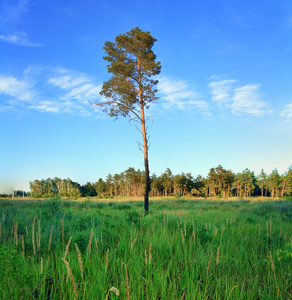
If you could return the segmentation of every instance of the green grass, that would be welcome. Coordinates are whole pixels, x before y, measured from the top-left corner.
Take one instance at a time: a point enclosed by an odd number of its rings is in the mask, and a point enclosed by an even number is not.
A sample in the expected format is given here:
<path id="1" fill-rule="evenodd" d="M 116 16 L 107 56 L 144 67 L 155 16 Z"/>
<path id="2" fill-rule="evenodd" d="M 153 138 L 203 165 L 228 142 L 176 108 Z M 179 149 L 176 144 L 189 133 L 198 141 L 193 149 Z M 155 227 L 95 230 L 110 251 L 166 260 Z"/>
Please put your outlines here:
<path id="1" fill-rule="evenodd" d="M 142 201 L 118 202 L 64 201 L 56 199 L 43 201 L 22 201 L 0 200 L 0 258 L 0 299 L 100 299 L 189 299 L 292 299 L 292 201 L 250 201 L 246 200 L 234 201 L 206 200 L 161 200 L 151 202 L 151 214 L 144 217 Z M 109 290 L 112 286 L 119 290 L 119 297 Z M 83 271 L 81 271 L 76 244 L 80 252 Z"/>

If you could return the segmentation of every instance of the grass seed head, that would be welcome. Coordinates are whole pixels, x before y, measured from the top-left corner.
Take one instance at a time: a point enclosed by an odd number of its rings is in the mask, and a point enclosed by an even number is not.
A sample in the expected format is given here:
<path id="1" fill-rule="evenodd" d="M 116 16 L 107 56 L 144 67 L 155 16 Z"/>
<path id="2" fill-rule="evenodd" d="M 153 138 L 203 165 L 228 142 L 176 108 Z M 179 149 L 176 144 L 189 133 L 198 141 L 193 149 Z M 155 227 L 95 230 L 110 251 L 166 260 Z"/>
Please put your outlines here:
<path id="1" fill-rule="evenodd" d="M 269 254 L 271 262 L 273 273 L 275 281 L 276 279 L 275 267 L 274 262 L 272 256 L 271 251 L 269 251 Z"/>
<path id="2" fill-rule="evenodd" d="M 107 271 L 108 263 L 108 262 L 109 248 L 108 250 L 107 248 L 106 258 L 105 269 L 105 273 Z"/>
<path id="3" fill-rule="evenodd" d="M 63 257 L 62 259 L 64 262 L 66 266 L 67 272 L 67 274 L 70 278 L 73 285 L 74 294 L 77 299 L 77 292 L 76 285 L 73 274 L 72 273 L 69 263 L 70 262 L 67 262 Z"/>
<path id="4" fill-rule="evenodd" d="M 210 259 L 208 263 L 208 267 L 206 272 L 207 274 L 208 277 L 209 270 L 211 265 L 211 261 L 212 259 L 213 253 L 211 253 Z"/>
<path id="5" fill-rule="evenodd" d="M 114 287 L 111 287 L 109 290 L 109 292 L 114 292 L 116 296 L 119 296 L 120 293 L 118 289 Z"/>
<path id="6" fill-rule="evenodd" d="M 64 257 L 64 261 L 65 260 L 68 253 L 68 251 L 72 237 L 71 236 L 66 246 Z"/>
<path id="7" fill-rule="evenodd" d="M 91 232 L 88 244 L 87 251 L 87 255 L 90 256 L 91 251 L 91 247 L 93 235 L 93 229 L 92 227 Z"/>
<path id="8" fill-rule="evenodd" d="M 35 218 L 32 225 L 32 238 L 33 250 L 34 256 L 36 254 L 35 241 L 35 235 L 34 231 L 35 223 Z"/>
<path id="9" fill-rule="evenodd" d="M 49 240 L 48 250 L 50 250 L 50 249 L 52 238 L 53 229 L 54 225 L 53 224 L 51 230 Z"/>
<path id="10" fill-rule="evenodd" d="M 81 274 L 82 279 L 84 279 L 83 276 L 83 267 L 81 254 L 78 247 L 76 243 L 75 244 L 75 245 L 78 255 L 79 266 Z"/>
<path id="11" fill-rule="evenodd" d="M 24 239 L 22 234 L 21 238 L 22 236 L 22 254 L 24 260 L 25 258 L 25 252 Z"/>
<path id="12" fill-rule="evenodd" d="M 125 263 L 125 272 L 126 280 L 125 284 L 126 284 L 127 295 L 127 299 L 129 300 L 130 298 L 129 283 L 128 273 L 127 269 L 127 265 Z"/>
<path id="13" fill-rule="evenodd" d="M 220 246 L 219 246 L 217 251 L 216 264 L 217 266 L 219 262 L 220 249 Z"/>
<path id="14" fill-rule="evenodd" d="M 38 235 L 37 244 L 37 248 L 40 249 L 41 235 L 41 224 L 39 219 L 38 228 Z"/>

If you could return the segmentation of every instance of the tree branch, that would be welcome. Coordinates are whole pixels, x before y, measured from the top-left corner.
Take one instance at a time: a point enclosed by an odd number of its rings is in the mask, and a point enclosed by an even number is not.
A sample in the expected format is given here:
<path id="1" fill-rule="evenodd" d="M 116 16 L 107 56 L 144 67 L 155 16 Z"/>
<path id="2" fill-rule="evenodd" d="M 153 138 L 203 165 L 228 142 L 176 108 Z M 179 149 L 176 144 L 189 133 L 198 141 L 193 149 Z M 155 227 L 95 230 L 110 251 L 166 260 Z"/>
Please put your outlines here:
<path id="1" fill-rule="evenodd" d="M 141 122 L 142 120 L 140 116 L 139 115 L 139 111 L 129 106 L 125 105 L 120 102 L 116 101 L 108 101 L 104 102 L 99 102 L 89 103 L 97 107 L 110 106 L 114 104 L 118 106 L 122 106 L 124 109 L 128 110 L 134 114 L 140 121 Z"/>

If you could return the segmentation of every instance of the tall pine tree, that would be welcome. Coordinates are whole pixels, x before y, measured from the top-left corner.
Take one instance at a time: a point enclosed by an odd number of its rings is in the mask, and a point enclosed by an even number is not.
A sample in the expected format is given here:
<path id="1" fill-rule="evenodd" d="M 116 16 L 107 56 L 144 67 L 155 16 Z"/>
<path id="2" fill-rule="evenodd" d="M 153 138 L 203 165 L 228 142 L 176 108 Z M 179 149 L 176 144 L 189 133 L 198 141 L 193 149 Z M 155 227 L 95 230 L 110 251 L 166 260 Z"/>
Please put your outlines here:
<path id="1" fill-rule="evenodd" d="M 102 108 L 108 115 L 116 118 L 120 116 L 131 118 L 140 123 L 141 128 L 137 127 L 141 133 L 143 138 L 143 143 L 141 143 L 141 149 L 144 154 L 145 176 L 144 208 L 146 213 L 149 211 L 149 197 L 150 183 L 148 153 L 148 143 L 149 139 L 147 131 L 146 122 L 148 118 L 145 115 L 145 109 L 149 109 L 149 103 L 157 101 L 156 93 L 157 91 L 156 86 L 158 81 L 152 79 L 154 75 L 158 75 L 161 70 L 161 65 L 159 61 L 156 61 L 156 56 L 151 49 L 157 40 L 151 36 L 150 32 L 143 32 L 140 28 L 136 27 L 125 34 L 121 34 L 116 37 L 114 42 L 107 41 L 103 48 L 107 54 L 102 58 L 108 62 L 107 68 L 109 73 L 112 74 L 111 78 L 103 84 L 102 91 L 99 93 L 105 97 L 105 101 L 101 101 L 93 104 Z"/>

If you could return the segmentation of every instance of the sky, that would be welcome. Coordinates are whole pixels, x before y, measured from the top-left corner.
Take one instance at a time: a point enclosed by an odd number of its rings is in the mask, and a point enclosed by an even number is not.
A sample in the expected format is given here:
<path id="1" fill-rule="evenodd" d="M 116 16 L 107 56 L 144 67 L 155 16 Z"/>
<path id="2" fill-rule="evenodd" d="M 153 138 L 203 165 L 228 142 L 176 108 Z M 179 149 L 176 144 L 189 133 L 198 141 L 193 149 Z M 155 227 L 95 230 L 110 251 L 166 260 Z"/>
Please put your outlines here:
<path id="1" fill-rule="evenodd" d="M 95 182 L 109 174 L 121 173 L 130 167 L 143 170 L 143 155 L 139 150 L 137 141 L 142 141 L 141 134 L 127 118 L 114 119 L 89 104 L 101 100 L 99 93 L 104 82 L 110 78 L 103 58 L 104 54 L 103 46 L 106 41 L 113 41 L 118 34 L 127 32 L 137 26 L 157 39 L 153 49 L 162 66 L 157 93 L 159 100 L 149 108 L 148 114 L 153 116 L 149 125 L 150 143 L 149 156 L 150 172 L 160 175 L 169 167 L 174 174 L 191 172 L 194 177 L 198 175 L 207 176 L 210 168 L 220 165 L 236 173 L 248 168 L 257 175 L 263 169 L 269 175 L 276 167 L 280 174 L 284 174 L 292 163 L 292 2 L 288 0 L 218 0 L 197 1 L 151 0 L 147 1 L 131 0 L 79 0 L 2 0 L 0 4 L 0 193 L 7 193 L 15 189 L 29 190 L 29 181 L 56 177 L 67 178 L 80 183 Z"/>

